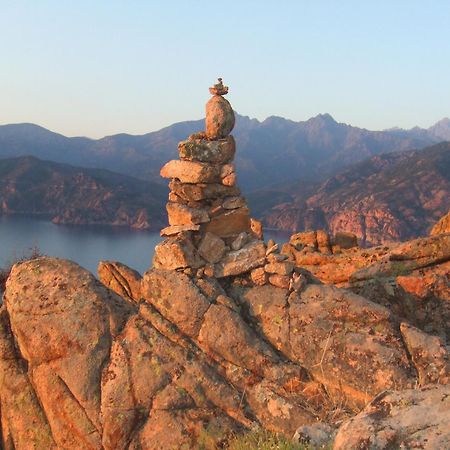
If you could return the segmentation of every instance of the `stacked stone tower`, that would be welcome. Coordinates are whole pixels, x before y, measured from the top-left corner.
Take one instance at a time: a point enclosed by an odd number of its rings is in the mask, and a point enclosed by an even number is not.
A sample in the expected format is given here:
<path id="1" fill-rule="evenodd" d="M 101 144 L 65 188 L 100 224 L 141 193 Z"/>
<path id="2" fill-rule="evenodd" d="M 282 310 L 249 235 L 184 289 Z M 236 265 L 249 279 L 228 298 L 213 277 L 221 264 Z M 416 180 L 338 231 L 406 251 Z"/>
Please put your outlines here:
<path id="1" fill-rule="evenodd" d="M 233 163 L 236 149 L 235 141 L 231 133 L 235 123 L 235 117 L 231 105 L 223 96 L 228 93 L 228 87 L 219 79 L 217 84 L 209 89 L 212 96 L 206 106 L 206 131 L 191 135 L 188 140 L 180 142 L 178 146 L 180 159 L 168 162 L 161 170 L 161 177 L 170 178 L 170 192 L 167 207 L 169 226 L 161 231 L 161 235 L 167 238 L 156 247 L 153 264 L 157 268 L 186 271 L 193 275 L 222 277 L 244 273 L 256 267 L 264 265 L 266 249 L 262 237 L 261 224 L 250 217 L 246 201 L 236 184 L 235 167 Z"/>
<path id="2" fill-rule="evenodd" d="M 298 289 L 304 281 L 302 275 L 294 272 L 294 263 L 288 260 L 288 255 L 279 253 L 278 245 L 269 240 L 267 248 L 263 240 L 261 223 L 250 217 L 246 201 L 236 184 L 236 176 L 233 161 L 236 150 L 234 138 L 230 134 L 234 126 L 235 118 L 231 105 L 223 96 L 228 93 L 228 88 L 219 77 L 218 83 L 209 89 L 212 96 L 206 106 L 206 130 L 192 135 L 185 141 L 180 142 L 178 146 L 180 159 L 169 161 L 161 170 L 161 176 L 171 179 L 169 199 L 167 206 L 169 226 L 161 231 L 164 241 L 155 247 L 154 268 L 181 271 L 193 277 L 214 277 L 219 278 L 242 275 L 251 284 L 262 285 L 268 283 L 283 288 Z"/>

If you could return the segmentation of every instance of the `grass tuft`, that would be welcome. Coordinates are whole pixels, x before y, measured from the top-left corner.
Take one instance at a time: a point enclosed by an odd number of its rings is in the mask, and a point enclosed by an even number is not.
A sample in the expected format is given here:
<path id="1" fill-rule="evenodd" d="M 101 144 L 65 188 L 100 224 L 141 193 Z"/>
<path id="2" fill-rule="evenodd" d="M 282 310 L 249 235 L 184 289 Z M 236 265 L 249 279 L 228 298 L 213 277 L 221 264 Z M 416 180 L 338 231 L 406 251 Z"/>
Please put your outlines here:
<path id="1" fill-rule="evenodd" d="M 16 256 L 3 267 L 0 268 L 0 291 L 5 291 L 6 282 L 10 274 L 12 267 L 17 263 L 38 258 L 43 255 L 37 246 L 33 246 L 24 251 L 21 256 Z"/>
<path id="2" fill-rule="evenodd" d="M 228 450 L 313 450 L 313 447 L 306 444 L 298 443 L 292 441 L 282 434 L 276 433 L 261 429 L 250 431 L 236 436 L 229 441 Z"/>

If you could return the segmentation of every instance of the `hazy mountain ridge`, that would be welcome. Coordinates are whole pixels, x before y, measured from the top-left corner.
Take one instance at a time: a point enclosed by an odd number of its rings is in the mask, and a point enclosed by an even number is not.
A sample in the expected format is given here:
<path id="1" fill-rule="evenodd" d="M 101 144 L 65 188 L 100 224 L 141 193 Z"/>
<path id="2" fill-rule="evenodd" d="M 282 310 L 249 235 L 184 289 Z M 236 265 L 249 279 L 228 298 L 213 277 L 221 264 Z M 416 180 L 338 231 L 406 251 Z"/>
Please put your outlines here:
<path id="1" fill-rule="evenodd" d="M 426 139 L 427 137 L 435 140 L 439 142 L 444 141 L 450 141 L 450 118 L 443 118 L 430 127 L 425 129 L 416 126 L 410 129 L 404 129 L 397 127 L 392 128 L 384 131 L 401 136 L 409 135 L 418 138 Z"/>
<path id="2" fill-rule="evenodd" d="M 255 189 L 301 178 L 312 180 L 323 179 L 345 166 L 362 160 L 377 154 L 425 147 L 442 140 L 439 136 L 450 135 L 450 121 L 445 119 L 429 129 L 371 131 L 336 122 L 329 114 L 322 114 L 303 122 L 297 122 L 274 116 L 261 121 L 238 115 L 234 134 L 239 149 L 236 160 L 238 174 L 244 190 Z M 0 157 L 10 157 L 32 155 L 42 159 L 86 167 L 103 168 L 161 183 L 158 170 L 167 161 L 177 157 L 177 143 L 188 135 L 204 128 L 204 120 L 177 123 L 155 132 L 142 135 L 119 134 L 96 140 L 80 137 L 68 138 L 33 124 L 0 125 Z"/>
<path id="3" fill-rule="evenodd" d="M 57 223 L 80 224 L 101 224 L 125 226 L 142 229 L 159 226 L 163 223 L 161 219 L 166 189 L 159 185 L 101 169 L 87 169 L 38 159 L 34 157 L 26 156 L 16 158 L 0 159 L 0 214 L 28 214 L 46 217 Z"/>
<path id="4" fill-rule="evenodd" d="M 256 214 L 260 216 L 268 227 L 291 231 L 324 228 L 332 232 L 341 231 L 355 232 L 363 243 L 369 244 L 402 240 L 426 234 L 431 226 L 450 209 L 450 143 L 442 143 L 425 149 L 420 150 L 378 155 L 348 168 L 318 185 L 303 186 L 296 183 L 272 190 L 268 189 L 249 195 L 250 203 L 256 206 Z M 263 207 L 264 202 L 269 206 L 268 210 Z"/>

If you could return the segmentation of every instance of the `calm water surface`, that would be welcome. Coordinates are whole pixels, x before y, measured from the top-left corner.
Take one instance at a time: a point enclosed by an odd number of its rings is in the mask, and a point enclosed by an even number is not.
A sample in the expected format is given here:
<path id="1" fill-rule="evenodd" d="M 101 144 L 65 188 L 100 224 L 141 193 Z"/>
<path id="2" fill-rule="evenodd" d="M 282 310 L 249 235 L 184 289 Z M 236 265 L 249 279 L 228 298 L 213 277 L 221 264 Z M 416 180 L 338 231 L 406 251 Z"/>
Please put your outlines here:
<path id="1" fill-rule="evenodd" d="M 26 217 L 18 217 L 0 216 L 0 267 L 29 252 L 30 247 L 38 247 L 42 254 L 73 260 L 96 275 L 98 262 L 102 260 L 118 260 L 143 274 L 150 266 L 155 245 L 161 240 L 159 232 L 139 231 L 116 227 L 98 226 L 72 226 L 56 225 L 47 221 Z M 290 233 L 267 231 L 265 235 L 266 240 L 271 238 L 280 243 L 285 241 Z"/>

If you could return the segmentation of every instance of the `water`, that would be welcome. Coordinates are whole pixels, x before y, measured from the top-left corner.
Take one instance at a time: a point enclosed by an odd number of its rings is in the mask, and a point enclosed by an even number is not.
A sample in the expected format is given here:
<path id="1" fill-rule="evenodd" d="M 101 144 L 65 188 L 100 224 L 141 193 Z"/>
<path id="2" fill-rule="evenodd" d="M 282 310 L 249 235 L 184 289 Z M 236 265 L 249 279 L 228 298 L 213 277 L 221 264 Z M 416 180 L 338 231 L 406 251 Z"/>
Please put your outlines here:
<path id="1" fill-rule="evenodd" d="M 99 260 L 116 260 L 132 267 L 141 273 L 145 272 L 150 265 L 155 245 L 161 240 L 158 232 L 139 231 L 118 227 L 96 226 L 72 226 L 56 225 L 50 222 L 26 217 L 16 217 L 0 216 L 0 267 L 28 252 L 31 247 L 37 247 L 42 254 L 73 260 L 96 275 Z"/>
<path id="2" fill-rule="evenodd" d="M 132 230 L 125 228 L 101 226 L 72 226 L 56 225 L 50 222 L 33 218 L 17 216 L 0 216 L 0 268 L 18 258 L 29 253 L 30 248 L 37 247 L 42 254 L 73 260 L 96 275 L 99 260 L 111 260 L 120 261 L 143 274 L 150 266 L 155 246 L 161 239 L 158 232 Z M 289 233 L 266 231 L 265 236 L 266 241 L 271 238 L 280 243 L 287 240 Z"/>

